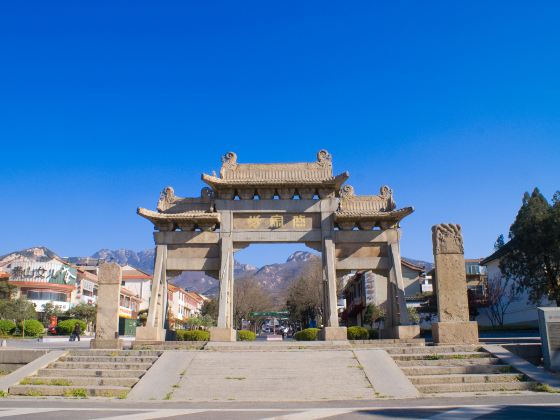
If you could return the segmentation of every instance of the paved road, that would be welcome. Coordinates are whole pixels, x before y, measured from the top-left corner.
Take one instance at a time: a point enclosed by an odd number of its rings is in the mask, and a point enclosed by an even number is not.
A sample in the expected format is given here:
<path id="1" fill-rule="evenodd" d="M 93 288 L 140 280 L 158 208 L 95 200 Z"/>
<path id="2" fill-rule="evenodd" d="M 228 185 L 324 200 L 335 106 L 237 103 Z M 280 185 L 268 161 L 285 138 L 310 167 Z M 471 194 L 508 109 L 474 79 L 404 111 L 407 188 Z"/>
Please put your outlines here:
<path id="1" fill-rule="evenodd" d="M 0 401 L 0 418 L 19 419 L 86 420 L 90 419 L 143 420 L 160 418 L 196 420 L 201 419 L 284 419 L 288 420 L 309 419 L 420 419 L 459 419 L 463 420 L 476 419 L 517 419 L 560 418 L 560 397 L 546 394 L 535 396 L 507 396 L 476 398 L 449 398 L 415 399 L 384 401 L 335 401 L 308 403 L 200 403 L 148 402 L 132 404 L 126 401 L 86 400 L 47 400 L 13 399 Z"/>

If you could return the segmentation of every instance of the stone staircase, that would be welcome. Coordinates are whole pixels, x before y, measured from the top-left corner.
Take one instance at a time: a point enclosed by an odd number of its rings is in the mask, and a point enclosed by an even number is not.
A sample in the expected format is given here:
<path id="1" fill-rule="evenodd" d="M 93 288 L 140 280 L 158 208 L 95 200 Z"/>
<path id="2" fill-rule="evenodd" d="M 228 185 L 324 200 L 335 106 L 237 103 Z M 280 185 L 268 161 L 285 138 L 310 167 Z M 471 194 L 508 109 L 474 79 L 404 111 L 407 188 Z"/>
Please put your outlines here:
<path id="1" fill-rule="evenodd" d="M 160 356 L 162 352 L 149 350 L 72 350 L 44 369 L 40 369 L 36 375 L 25 378 L 18 384 L 9 388 L 9 395 L 32 396 L 56 396 L 85 398 L 90 397 L 110 397 L 125 398 L 130 390 Z"/>
<path id="2" fill-rule="evenodd" d="M 536 383 L 531 381 L 524 375 L 518 372 L 478 346 L 461 346 L 396 347 L 384 349 L 390 354 L 397 364 L 418 390 L 421 394 L 432 394 L 466 392 L 526 391 L 533 389 Z"/>

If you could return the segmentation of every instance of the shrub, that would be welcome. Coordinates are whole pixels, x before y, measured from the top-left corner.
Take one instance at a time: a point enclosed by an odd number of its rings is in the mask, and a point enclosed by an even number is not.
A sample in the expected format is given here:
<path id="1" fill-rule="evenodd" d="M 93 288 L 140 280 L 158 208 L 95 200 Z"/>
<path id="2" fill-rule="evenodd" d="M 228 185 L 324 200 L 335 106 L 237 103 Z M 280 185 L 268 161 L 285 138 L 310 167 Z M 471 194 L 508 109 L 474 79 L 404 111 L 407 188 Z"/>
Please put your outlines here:
<path id="1" fill-rule="evenodd" d="M 294 334 L 294 339 L 298 341 L 313 341 L 317 340 L 317 337 L 319 330 L 318 328 L 307 328 Z"/>
<path id="2" fill-rule="evenodd" d="M 237 334 L 237 340 L 240 341 L 253 341 L 256 339 L 256 335 L 254 332 L 246 330 L 239 330 Z"/>
<path id="3" fill-rule="evenodd" d="M 45 330 L 45 328 L 41 322 L 33 319 L 27 320 L 19 323 L 20 334 L 23 329 L 25 336 L 29 336 L 34 337 L 43 334 Z"/>
<path id="4" fill-rule="evenodd" d="M 78 319 L 67 319 L 69 320 L 60 321 L 56 327 L 57 334 L 62 335 L 68 335 L 72 334 L 73 331 L 76 323 L 79 323 L 81 328 L 82 332 L 85 331 L 86 327 L 86 322 L 83 321 Z"/>
<path id="5" fill-rule="evenodd" d="M 16 328 L 16 324 L 13 321 L 9 320 L 0 320 L 0 335 L 8 335 L 13 334 Z"/>
<path id="6" fill-rule="evenodd" d="M 357 326 L 352 326 L 347 329 L 347 338 L 350 340 L 367 340 L 369 337 L 369 332 L 366 328 Z"/>
<path id="7" fill-rule="evenodd" d="M 176 330 L 176 336 L 178 341 L 209 341 L 209 337 L 210 335 L 208 331 L 198 330 Z"/>
<path id="8" fill-rule="evenodd" d="M 368 337 L 370 340 L 373 339 L 378 339 L 379 337 L 379 331 L 376 329 L 369 329 L 368 332 Z"/>

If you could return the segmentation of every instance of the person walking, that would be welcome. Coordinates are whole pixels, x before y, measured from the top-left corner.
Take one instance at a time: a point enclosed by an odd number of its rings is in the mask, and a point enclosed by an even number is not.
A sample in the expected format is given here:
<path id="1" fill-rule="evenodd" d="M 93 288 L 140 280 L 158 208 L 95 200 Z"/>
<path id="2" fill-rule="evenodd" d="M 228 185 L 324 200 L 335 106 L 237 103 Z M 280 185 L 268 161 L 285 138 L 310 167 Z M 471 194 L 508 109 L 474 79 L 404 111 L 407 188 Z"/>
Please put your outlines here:
<path id="1" fill-rule="evenodd" d="M 73 335 L 74 340 L 71 341 L 74 341 L 77 339 L 79 341 L 80 341 L 81 327 L 79 322 L 76 322 L 72 335 Z"/>

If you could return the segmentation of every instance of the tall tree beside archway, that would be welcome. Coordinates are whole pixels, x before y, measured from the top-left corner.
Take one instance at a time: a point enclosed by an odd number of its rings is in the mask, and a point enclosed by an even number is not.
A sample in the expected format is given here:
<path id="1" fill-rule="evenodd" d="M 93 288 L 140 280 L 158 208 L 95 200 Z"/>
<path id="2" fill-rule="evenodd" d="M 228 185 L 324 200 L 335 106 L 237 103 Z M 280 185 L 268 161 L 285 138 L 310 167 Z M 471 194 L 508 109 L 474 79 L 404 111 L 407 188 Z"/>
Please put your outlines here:
<path id="1" fill-rule="evenodd" d="M 506 249 L 500 263 L 500 268 L 504 276 L 515 279 L 520 289 L 527 290 L 530 299 L 533 303 L 537 303 L 544 297 L 560 305 L 560 192 L 555 193 L 551 203 L 535 188 L 531 194 L 525 193 L 521 207 L 514 222 L 510 227 L 509 236 L 510 241 L 505 245 Z"/>

